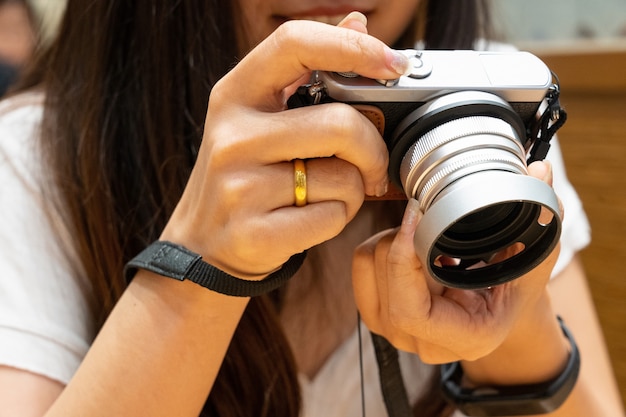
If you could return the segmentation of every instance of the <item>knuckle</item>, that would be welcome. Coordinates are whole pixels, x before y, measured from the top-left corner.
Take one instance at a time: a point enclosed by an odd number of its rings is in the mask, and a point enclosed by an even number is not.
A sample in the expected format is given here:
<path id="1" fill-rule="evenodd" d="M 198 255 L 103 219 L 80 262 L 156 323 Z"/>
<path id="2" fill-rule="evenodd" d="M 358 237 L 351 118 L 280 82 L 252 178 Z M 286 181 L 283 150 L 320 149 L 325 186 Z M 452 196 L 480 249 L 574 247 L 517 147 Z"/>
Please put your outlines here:
<path id="1" fill-rule="evenodd" d="M 217 81 L 212 88 L 208 98 L 207 119 L 207 125 L 209 120 L 219 120 L 222 116 L 223 112 L 237 103 L 238 101 L 234 99 L 235 95 L 233 91 L 237 91 L 232 87 L 237 85 L 239 76 L 237 74 L 237 66 L 235 69 Z M 212 118 L 211 115 L 219 115 Z"/>
<path id="2" fill-rule="evenodd" d="M 291 227 L 290 232 L 295 236 L 301 236 L 297 243 L 299 249 L 303 250 L 320 243 L 324 242 L 337 236 L 344 228 L 350 219 L 347 204 L 339 200 L 326 200 L 318 203 L 308 205 L 306 217 L 299 221 L 296 229 Z"/>
<path id="3" fill-rule="evenodd" d="M 209 175 L 220 175 L 227 172 L 228 167 L 232 167 L 233 158 L 236 153 L 232 148 L 229 143 L 220 139 L 227 133 L 222 129 L 218 129 L 213 131 L 209 137 L 205 137 L 203 144 L 205 147 L 207 155 L 207 167 Z M 222 184 L 223 188 L 227 184 Z M 210 149 L 206 148 L 210 145 Z"/>
<path id="4" fill-rule="evenodd" d="M 339 201 L 328 201 L 326 205 L 330 206 L 328 212 L 322 216 L 318 216 L 318 223 L 321 227 L 321 230 L 326 230 L 329 237 L 333 237 L 340 233 L 347 223 L 349 218 L 348 214 L 348 210 L 345 202 Z"/>
<path id="5" fill-rule="evenodd" d="M 363 174 L 368 175 L 379 172 L 384 166 L 386 169 L 388 162 L 388 153 L 377 129 L 370 121 L 355 108 L 345 103 L 333 103 L 328 105 L 324 118 L 329 130 L 328 135 L 332 137 L 339 138 L 337 145 L 337 152 L 343 154 L 354 153 L 357 148 L 362 155 L 367 155 L 367 158 L 359 158 L 363 163 L 367 162 L 367 166 L 359 166 L 358 168 Z"/>
<path id="6" fill-rule="evenodd" d="M 331 131 L 330 134 L 336 137 L 345 138 L 359 137 L 358 132 L 362 130 L 362 120 L 360 119 L 358 111 L 349 105 L 342 103 L 332 103 L 327 106 L 325 117 L 327 123 L 326 124 Z"/>
<path id="7" fill-rule="evenodd" d="M 251 186 L 247 180 L 235 177 L 236 178 L 229 178 L 224 180 L 218 185 L 220 188 L 220 198 L 221 204 L 225 207 L 237 207 L 242 205 L 245 200 L 247 195 L 250 195 Z"/>
<path id="8" fill-rule="evenodd" d="M 205 133 L 203 141 L 203 145 L 207 150 L 210 166 L 219 172 L 231 170 L 235 167 L 244 159 L 253 157 L 254 153 L 249 151 L 258 141 L 263 141 L 264 137 L 250 133 L 248 129 L 241 129 L 241 124 L 250 123 L 243 120 L 245 116 L 240 116 L 238 120 L 225 116 L 220 119 L 213 122 Z"/>
<path id="9" fill-rule="evenodd" d="M 227 102 L 228 94 L 227 95 L 228 89 L 227 82 L 228 78 L 228 74 L 226 76 L 217 81 L 211 90 L 209 97 L 209 101 L 208 103 L 209 109 L 215 108 L 219 103 Z"/>
<path id="10" fill-rule="evenodd" d="M 368 53 L 372 46 L 370 42 L 367 42 L 367 37 L 353 30 L 344 30 L 339 38 L 339 47 L 341 52 L 341 56 L 349 57 L 352 67 L 347 70 L 356 70 L 358 66 L 359 61 L 367 56 L 371 56 Z"/>
<path id="11" fill-rule="evenodd" d="M 292 46 L 302 45 L 299 41 L 302 31 L 302 25 L 296 21 L 287 21 L 279 26 L 270 36 L 268 40 L 277 51 L 288 49 Z"/>
<path id="12" fill-rule="evenodd" d="M 390 249 L 387 258 L 387 263 L 389 267 L 396 271 L 401 271 L 406 268 L 406 265 L 412 265 L 412 260 L 405 251 L 401 250 L 397 248 L 404 249 L 401 245 L 395 245 L 394 242 L 396 241 L 392 241 L 389 247 Z M 415 252 L 411 252 L 412 255 Z"/>

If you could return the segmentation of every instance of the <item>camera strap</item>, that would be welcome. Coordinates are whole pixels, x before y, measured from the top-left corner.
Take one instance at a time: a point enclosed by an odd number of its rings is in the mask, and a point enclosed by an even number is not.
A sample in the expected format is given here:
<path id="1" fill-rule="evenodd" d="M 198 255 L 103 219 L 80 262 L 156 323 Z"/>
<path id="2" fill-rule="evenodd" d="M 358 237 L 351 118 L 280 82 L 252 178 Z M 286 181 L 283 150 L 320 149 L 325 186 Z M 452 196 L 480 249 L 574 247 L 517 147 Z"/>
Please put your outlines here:
<path id="1" fill-rule="evenodd" d="M 138 269 L 144 269 L 160 275 L 181 281 L 189 280 L 207 289 L 226 295 L 240 297 L 252 297 L 261 295 L 277 289 L 288 281 L 297 271 L 305 260 L 306 252 L 295 254 L 279 269 L 271 273 L 265 278 L 258 281 L 241 279 L 231 275 L 203 261 L 200 255 L 180 245 L 166 241 L 155 241 L 126 264 L 124 271 L 127 282 L 130 282 Z"/>
<path id="2" fill-rule="evenodd" d="M 397 349 L 390 344 L 385 338 L 377 334 L 371 333 L 371 338 L 374 346 L 379 373 L 380 385 L 386 409 L 389 417 L 408 417 L 413 415 L 412 410 L 400 369 L 398 353 Z"/>
<path id="3" fill-rule="evenodd" d="M 552 74 L 556 81 L 550 88 L 546 96 L 546 107 L 534 125 L 530 128 L 529 135 L 530 140 L 534 142 L 527 161 L 528 164 L 537 161 L 545 159 L 550 147 L 550 141 L 558 129 L 564 125 L 567 119 L 567 114 L 560 104 L 560 87 L 558 78 L 554 72 Z"/>

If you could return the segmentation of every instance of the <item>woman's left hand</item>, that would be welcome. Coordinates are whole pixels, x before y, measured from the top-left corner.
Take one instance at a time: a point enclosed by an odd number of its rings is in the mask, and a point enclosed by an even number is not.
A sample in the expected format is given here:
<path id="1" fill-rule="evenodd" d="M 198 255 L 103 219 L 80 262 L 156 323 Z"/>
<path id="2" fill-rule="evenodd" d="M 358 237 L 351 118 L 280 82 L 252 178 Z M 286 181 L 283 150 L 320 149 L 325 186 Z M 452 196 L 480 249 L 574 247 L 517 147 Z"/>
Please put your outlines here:
<path id="1" fill-rule="evenodd" d="M 464 290 L 445 287 L 435 282 L 426 272 L 416 255 L 413 245 L 414 232 L 421 216 L 416 200 L 410 200 L 400 228 L 379 233 L 361 245 L 356 251 L 353 264 L 353 283 L 357 304 L 364 321 L 373 332 L 384 336 L 399 349 L 416 353 L 427 363 L 442 363 L 460 360 L 474 360 L 485 357 L 502 345 L 514 328 L 519 328 L 520 321 L 528 329 L 527 323 L 532 323 L 538 316 L 545 317 L 546 310 L 550 310 L 549 299 L 546 295 L 546 287 L 559 250 L 553 251 L 545 261 L 523 277 L 489 289 L 481 290 Z M 548 163 L 533 163 L 529 168 L 530 174 L 551 184 L 551 170 Z"/>

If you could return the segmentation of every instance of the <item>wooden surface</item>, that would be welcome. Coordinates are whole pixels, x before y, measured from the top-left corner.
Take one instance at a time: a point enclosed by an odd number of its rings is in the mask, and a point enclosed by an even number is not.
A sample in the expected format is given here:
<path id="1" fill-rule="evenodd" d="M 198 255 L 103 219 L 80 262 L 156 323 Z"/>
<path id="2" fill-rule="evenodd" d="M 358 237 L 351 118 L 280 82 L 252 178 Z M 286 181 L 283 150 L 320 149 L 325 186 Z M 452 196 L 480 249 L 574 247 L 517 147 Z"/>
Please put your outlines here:
<path id="1" fill-rule="evenodd" d="M 623 94 L 626 88 L 626 44 L 621 44 L 618 49 L 608 48 L 600 46 L 595 48 L 588 46 L 582 51 L 537 52 L 558 76 L 561 82 L 564 92 L 573 91 L 595 93 L 612 93 L 619 92 Z"/>
<path id="2" fill-rule="evenodd" d="M 594 51 L 587 53 L 560 54 L 541 56 L 562 81 L 562 102 L 570 118 L 559 134 L 569 178 L 579 192 L 592 227 L 592 244 L 581 253 L 618 381 L 622 398 L 626 400 L 626 272 L 624 266 L 626 262 L 626 51 Z"/>

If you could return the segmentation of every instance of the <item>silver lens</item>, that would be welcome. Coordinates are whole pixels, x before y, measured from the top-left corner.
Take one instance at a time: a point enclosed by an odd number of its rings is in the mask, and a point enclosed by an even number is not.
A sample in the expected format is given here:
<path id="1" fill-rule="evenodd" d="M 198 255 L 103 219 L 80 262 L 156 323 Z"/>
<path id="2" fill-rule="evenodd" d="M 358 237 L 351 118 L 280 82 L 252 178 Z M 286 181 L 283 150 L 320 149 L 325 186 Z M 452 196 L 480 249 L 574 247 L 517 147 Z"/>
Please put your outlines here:
<path id="1" fill-rule="evenodd" d="M 493 170 L 498 170 L 520 174 L 527 174 L 523 148 L 515 130 L 504 120 L 487 116 L 471 116 L 450 121 L 434 128 L 423 135 L 410 147 L 402 161 L 400 168 L 400 174 L 405 192 L 418 200 L 423 212 L 431 205 L 436 196 L 448 186 L 457 180 L 475 172 Z"/>
<path id="2" fill-rule="evenodd" d="M 411 145 L 405 153 L 399 166 L 400 180 L 407 195 L 416 198 L 424 215 L 417 229 L 414 242 L 417 255 L 433 277 L 445 285 L 460 288 L 483 288 L 503 283 L 523 275 L 545 259 L 558 242 L 561 226 L 558 199 L 549 185 L 528 175 L 525 150 L 519 128 L 513 127 L 509 120 L 513 109 L 506 110 L 506 117 L 498 117 L 499 109 L 503 109 L 501 99 L 495 97 L 496 111 L 473 115 L 463 113 L 421 130 L 415 127 L 421 123 L 428 126 L 429 111 L 440 115 L 441 106 L 436 102 L 427 104 L 408 118 L 419 116 L 419 120 L 402 121 L 404 125 L 411 127 L 399 132 L 400 136 L 413 135 Z M 454 113 L 453 99 L 448 97 L 438 103 L 445 102 L 445 112 Z M 480 95 L 480 107 L 485 108 L 485 95 Z M 458 108 L 469 106 L 465 100 Z"/>

